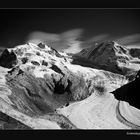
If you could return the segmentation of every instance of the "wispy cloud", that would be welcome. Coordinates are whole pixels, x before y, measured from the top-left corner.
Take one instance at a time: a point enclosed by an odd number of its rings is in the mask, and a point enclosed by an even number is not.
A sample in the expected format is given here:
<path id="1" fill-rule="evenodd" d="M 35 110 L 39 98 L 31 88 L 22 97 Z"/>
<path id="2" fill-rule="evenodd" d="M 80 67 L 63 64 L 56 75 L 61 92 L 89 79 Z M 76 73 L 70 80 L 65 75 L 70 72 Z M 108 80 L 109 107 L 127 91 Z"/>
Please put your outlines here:
<path id="1" fill-rule="evenodd" d="M 71 29 L 73 30 L 66 31 L 60 34 L 62 40 L 63 39 L 68 41 L 72 41 L 75 40 L 80 39 L 81 36 L 83 32 L 83 29 Z"/>
<path id="2" fill-rule="evenodd" d="M 81 46 L 81 42 L 79 41 L 73 41 L 72 43 L 71 41 L 70 47 L 66 49 L 64 49 L 65 52 L 70 53 L 77 53 L 81 51 L 82 50 Z"/>
<path id="3" fill-rule="evenodd" d="M 28 42 L 31 42 L 37 44 L 41 42 L 45 42 L 49 41 L 53 42 L 56 41 L 60 41 L 60 36 L 58 34 L 48 33 L 37 31 L 33 31 L 35 32 L 30 33 L 27 38 Z"/>
<path id="4" fill-rule="evenodd" d="M 80 47 L 80 40 L 79 40 L 83 32 L 83 29 L 74 29 L 70 30 L 63 32 L 59 34 L 48 33 L 42 32 L 36 32 L 38 31 L 30 33 L 27 39 L 27 42 L 31 42 L 37 44 L 41 42 L 43 42 L 58 50 L 62 50 L 65 51 L 65 50 L 70 53 L 73 53 L 79 51 Z"/>
<path id="5" fill-rule="evenodd" d="M 138 34 L 132 34 L 127 36 L 123 36 L 116 39 L 115 41 L 123 45 L 126 45 L 135 44 L 139 42 L 140 44 L 140 33 L 136 33 Z"/>
<path id="6" fill-rule="evenodd" d="M 85 30 L 77 28 L 79 29 L 72 29 L 58 34 L 56 33 L 49 33 L 36 31 L 29 34 L 28 39 L 27 37 L 28 42 L 30 42 L 38 44 L 41 42 L 43 42 L 52 47 L 60 51 L 62 50 L 69 53 L 76 53 L 82 50 L 83 48 L 92 47 L 95 42 L 101 42 L 107 40 L 111 40 L 115 41 L 121 45 L 124 45 L 130 47 L 139 47 L 140 45 L 140 33 L 127 35 L 128 36 L 122 36 L 118 37 L 114 36 L 111 35 L 106 33 L 107 34 L 101 34 L 95 35 L 84 41 L 81 41 L 81 36 L 83 39 L 84 33 L 83 35 L 84 31 Z"/>
<path id="7" fill-rule="evenodd" d="M 91 37 L 85 41 L 83 42 L 82 42 L 81 46 L 82 50 L 84 48 L 90 47 L 94 45 L 94 43 L 101 42 L 107 40 L 111 39 L 110 38 L 110 35 L 108 34 L 98 34 L 100 35 L 96 35 L 92 37 Z"/>
<path id="8" fill-rule="evenodd" d="M 140 43 L 135 44 L 127 45 L 127 48 L 140 48 Z"/>

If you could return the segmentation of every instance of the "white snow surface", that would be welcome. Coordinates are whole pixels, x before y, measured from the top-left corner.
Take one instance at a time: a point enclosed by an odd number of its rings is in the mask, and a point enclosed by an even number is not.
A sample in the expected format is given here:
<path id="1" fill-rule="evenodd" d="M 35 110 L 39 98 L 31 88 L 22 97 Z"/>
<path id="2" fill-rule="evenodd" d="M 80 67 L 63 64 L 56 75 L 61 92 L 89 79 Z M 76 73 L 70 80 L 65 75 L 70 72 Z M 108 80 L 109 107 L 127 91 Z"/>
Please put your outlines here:
<path id="1" fill-rule="evenodd" d="M 50 76 L 53 74 L 60 76 L 60 74 L 49 68 L 54 64 L 64 71 L 66 69 L 76 74 L 77 75 L 82 76 L 85 80 L 87 85 L 91 82 L 89 89 L 92 90 L 95 85 L 102 86 L 106 89 L 105 90 L 102 96 L 96 89 L 90 96 L 83 100 L 78 102 L 72 103 L 67 107 L 57 109 L 57 112 L 65 116 L 76 126 L 81 129 L 132 129 L 128 126 L 119 121 L 116 117 L 116 109 L 119 101 L 115 99 L 113 95 L 110 92 L 129 82 L 124 76 L 106 71 L 85 67 L 78 65 L 71 64 L 71 58 L 65 53 L 59 53 L 61 57 L 56 56 L 55 52 L 51 48 L 46 45 L 44 49 L 39 48 L 36 44 L 30 43 L 18 46 L 8 50 L 13 50 L 16 52 L 21 51 L 21 55 L 17 53 L 18 63 L 19 66 L 22 70 L 30 72 L 33 76 L 38 77 L 44 78 L 44 74 Z M 35 129 L 61 129 L 56 123 L 46 120 L 38 118 L 32 118 L 24 114 L 13 109 L 11 105 L 12 104 L 8 98 L 8 94 L 12 94 L 8 87 L 6 87 L 5 80 L 5 75 L 9 69 L 4 68 L 0 66 L 0 89 L 2 89 L 6 92 L 0 91 L 0 110 L 5 113 L 14 118 L 31 127 Z M 140 124 L 139 117 L 139 110 L 134 109 L 135 111 L 133 112 L 133 108 L 129 106 L 129 110 L 136 116 L 137 116 L 133 122 L 132 119 L 133 118 L 132 113 L 129 120 L 127 114 L 131 114 L 129 112 L 122 113 L 129 121 Z M 20 60 L 25 57 L 28 57 L 28 62 L 24 64 Z M 35 61 L 39 63 L 39 65 L 33 65 L 30 61 Z M 43 66 L 42 63 L 43 60 L 49 64 L 47 66 Z M 39 52 L 40 55 L 35 54 Z M 122 107 L 120 107 L 122 112 Z"/>

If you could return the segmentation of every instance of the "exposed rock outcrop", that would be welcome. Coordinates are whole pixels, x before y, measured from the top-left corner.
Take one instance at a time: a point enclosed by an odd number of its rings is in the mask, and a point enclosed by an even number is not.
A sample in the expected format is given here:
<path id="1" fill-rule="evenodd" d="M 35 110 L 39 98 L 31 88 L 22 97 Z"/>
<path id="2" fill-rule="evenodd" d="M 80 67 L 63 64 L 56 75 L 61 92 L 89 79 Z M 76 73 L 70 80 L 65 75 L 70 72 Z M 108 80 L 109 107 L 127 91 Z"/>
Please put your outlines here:
<path id="1" fill-rule="evenodd" d="M 15 107 L 19 109 L 19 110 L 32 116 L 33 115 L 42 115 L 48 113 L 56 111 L 54 110 L 69 102 L 74 101 L 80 100 L 85 98 L 89 95 L 87 86 L 86 85 L 84 79 L 75 75 L 71 73 L 71 75 L 64 75 L 62 78 L 58 79 L 53 75 L 49 78 L 50 77 L 42 78 L 36 78 L 27 72 L 23 72 L 21 69 L 17 68 L 13 68 L 6 76 L 7 82 L 6 84 L 11 88 L 12 92 L 12 93 L 9 97 L 12 102 L 13 102 L 14 106 Z"/>
<path id="2" fill-rule="evenodd" d="M 55 112 L 56 109 L 70 102 L 79 101 L 84 99 L 91 94 L 88 89 L 85 79 L 81 76 L 76 74 L 70 70 L 65 66 L 65 62 L 69 64 L 69 59 L 64 56 L 58 52 L 54 49 L 47 46 L 43 44 L 39 44 L 38 46 L 34 44 L 25 44 L 12 49 L 6 49 L 2 54 L 0 59 L 0 63 L 2 67 L 7 68 L 11 68 L 7 72 L 6 77 L 5 75 L 6 84 L 12 92 L 8 97 L 12 103 L 13 107 L 26 114 L 31 116 L 42 115 L 49 113 Z M 15 63 L 16 61 L 16 65 L 14 65 Z"/>
<path id="3" fill-rule="evenodd" d="M 7 68 L 12 68 L 15 64 L 16 66 L 17 60 L 17 58 L 14 52 L 12 51 L 7 50 L 9 49 L 5 49 L 0 56 L 0 66 Z"/>
<path id="4" fill-rule="evenodd" d="M 77 64 L 88 67 L 94 68 L 101 69 L 109 71 L 120 74 L 125 75 L 130 71 L 132 70 L 126 66 L 129 66 L 129 62 L 132 58 L 130 54 L 129 55 L 129 50 L 123 46 L 120 45 L 113 41 L 107 41 L 102 43 L 96 44 L 90 48 L 84 49 L 80 52 L 74 55 L 73 56 L 73 64 Z"/>

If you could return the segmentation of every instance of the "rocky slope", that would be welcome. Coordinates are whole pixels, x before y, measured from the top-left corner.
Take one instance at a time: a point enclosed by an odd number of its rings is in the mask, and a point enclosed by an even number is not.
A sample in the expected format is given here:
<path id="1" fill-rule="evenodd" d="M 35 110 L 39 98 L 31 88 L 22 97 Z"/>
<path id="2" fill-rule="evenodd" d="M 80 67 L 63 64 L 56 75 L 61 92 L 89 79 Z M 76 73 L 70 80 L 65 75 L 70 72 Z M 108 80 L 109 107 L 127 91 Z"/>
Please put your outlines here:
<path id="1" fill-rule="evenodd" d="M 138 48 L 132 48 L 130 49 L 129 50 L 129 51 L 132 57 L 140 58 L 140 49 Z"/>
<path id="2" fill-rule="evenodd" d="M 0 130 L 12 130 L 10 129 L 15 130 L 31 130 L 31 128 L 25 125 L 19 121 L 18 121 L 15 119 L 1 112 L 0 113 Z"/>
<path id="3" fill-rule="evenodd" d="M 14 48 L 6 49 L 3 51 L 0 57 L 0 111 L 28 126 L 34 129 L 74 129 L 86 127 L 87 126 L 84 123 L 85 119 L 89 119 L 93 122 L 93 120 L 96 116 L 97 111 L 95 105 L 100 106 L 99 109 L 102 112 L 103 107 L 107 106 L 107 109 L 104 108 L 107 119 L 105 119 L 105 124 L 103 124 L 103 128 L 132 128 L 126 126 L 120 122 L 115 116 L 115 109 L 117 105 L 118 100 L 110 93 L 115 90 L 128 83 L 129 81 L 127 77 L 122 75 L 103 70 L 100 70 L 88 67 L 83 67 L 79 65 L 73 64 L 72 65 L 73 57 L 65 53 L 59 52 L 52 48 L 45 45 L 41 43 L 37 45 L 30 43 L 21 45 Z M 115 48 L 118 54 L 119 55 L 124 57 L 126 62 L 132 58 L 124 48 L 119 48 L 125 53 L 119 52 L 118 48 Z M 85 53 L 85 58 L 87 57 L 91 59 L 96 58 L 98 52 L 90 54 Z M 112 53 L 111 57 L 117 61 L 119 59 L 114 58 L 115 54 L 109 51 L 105 51 L 105 55 L 101 56 L 102 60 L 108 54 Z M 109 109 L 112 105 L 112 114 L 114 118 L 114 122 L 111 122 L 111 118 L 108 114 Z M 90 116 L 87 111 L 92 111 L 95 107 L 95 113 L 93 112 L 91 116 Z M 90 128 L 97 128 L 91 125 L 86 128 L 92 129 Z M 115 64 L 113 63 L 111 70 L 115 67 Z M 95 116 L 91 120 L 93 113 Z M 99 120 L 95 119 L 97 122 L 101 119 L 99 116 Z M 83 119 L 80 117 L 84 115 Z M 88 120 L 85 121 L 89 124 Z M 110 63 L 106 63 L 110 66 Z M 109 121 L 109 125 L 106 123 Z M 80 123 L 81 120 L 81 126 Z"/>
<path id="4" fill-rule="evenodd" d="M 74 55 L 73 56 L 73 64 L 79 64 L 83 66 L 94 68 L 101 69 L 109 71 L 123 75 L 128 75 L 128 76 L 133 74 L 135 75 L 134 73 L 139 70 L 139 66 L 136 64 L 139 63 L 139 60 L 135 60 L 130 54 L 129 50 L 125 47 L 120 45 L 113 41 L 107 41 L 105 42 L 100 43 L 96 44 L 93 44 L 93 46 L 89 48 L 85 49 L 84 49 L 80 52 Z M 131 62 L 132 61 L 134 62 Z"/>

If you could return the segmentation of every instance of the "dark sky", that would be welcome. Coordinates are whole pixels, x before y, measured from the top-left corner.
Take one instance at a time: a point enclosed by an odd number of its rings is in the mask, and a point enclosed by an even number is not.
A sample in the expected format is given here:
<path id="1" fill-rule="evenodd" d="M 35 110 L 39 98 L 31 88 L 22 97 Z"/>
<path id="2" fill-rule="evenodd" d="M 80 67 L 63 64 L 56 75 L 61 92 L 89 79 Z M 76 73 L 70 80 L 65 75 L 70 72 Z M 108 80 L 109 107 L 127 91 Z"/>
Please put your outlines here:
<path id="1" fill-rule="evenodd" d="M 22 44 L 30 32 L 35 31 L 41 31 L 51 33 L 59 33 L 76 28 L 79 28 L 84 29 L 84 33 L 83 38 L 86 39 L 101 34 L 109 34 L 113 37 L 120 36 L 126 36 L 132 34 L 140 33 L 140 9 L 0 9 L 0 46 L 12 47 L 19 44 Z"/>

